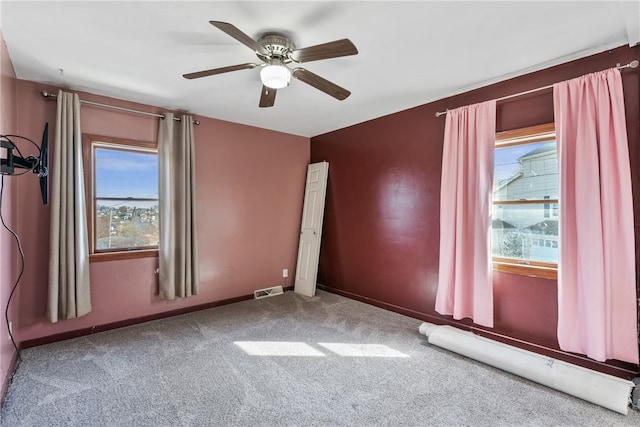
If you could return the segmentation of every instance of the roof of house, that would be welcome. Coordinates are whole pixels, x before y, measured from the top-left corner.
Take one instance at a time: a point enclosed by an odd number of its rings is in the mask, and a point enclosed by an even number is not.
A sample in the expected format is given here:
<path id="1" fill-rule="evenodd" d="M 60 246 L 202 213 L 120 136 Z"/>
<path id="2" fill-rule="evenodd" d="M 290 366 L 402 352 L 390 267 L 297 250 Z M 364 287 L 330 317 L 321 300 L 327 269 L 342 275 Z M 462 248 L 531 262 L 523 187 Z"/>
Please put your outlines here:
<path id="1" fill-rule="evenodd" d="M 558 219 L 545 219 L 545 220 L 527 227 L 527 229 L 544 234 L 557 235 L 558 233 Z"/>
<path id="2" fill-rule="evenodd" d="M 555 141 L 552 141 L 544 143 L 533 150 L 529 152 L 518 158 L 518 160 L 521 160 L 530 157 L 549 152 L 557 150 L 556 149 L 556 143 Z"/>

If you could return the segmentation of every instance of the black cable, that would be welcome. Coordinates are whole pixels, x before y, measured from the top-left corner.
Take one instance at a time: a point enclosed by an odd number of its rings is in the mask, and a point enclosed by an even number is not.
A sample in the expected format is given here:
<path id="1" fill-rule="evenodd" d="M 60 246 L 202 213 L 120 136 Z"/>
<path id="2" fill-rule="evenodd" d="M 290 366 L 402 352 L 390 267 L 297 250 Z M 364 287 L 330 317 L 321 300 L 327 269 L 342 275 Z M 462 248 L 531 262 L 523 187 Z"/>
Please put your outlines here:
<path id="1" fill-rule="evenodd" d="M 0 139 L 3 139 L 8 142 L 12 145 L 12 149 L 14 149 L 18 152 L 19 156 L 25 159 L 35 160 L 31 168 L 21 173 L 14 173 L 16 172 L 8 173 L 0 173 L 1 175 L 18 176 L 24 175 L 33 172 L 38 166 L 38 160 L 42 155 L 42 148 L 37 145 L 34 141 L 28 138 L 18 135 L 0 135 Z M 37 158 L 34 156 L 29 156 L 25 158 L 21 152 L 18 147 L 9 137 L 18 138 L 25 140 L 29 142 L 35 146 L 38 151 L 39 157 Z M 45 175 L 49 172 L 47 171 L 39 171 Z"/>
<path id="2" fill-rule="evenodd" d="M 7 139 L 10 142 L 15 146 L 15 142 L 14 144 L 9 138 L 11 137 L 14 138 L 19 138 L 25 140 L 29 142 L 40 152 L 40 147 L 32 140 L 23 136 L 17 135 L 0 135 L 0 137 Z M 20 154 L 22 157 L 22 155 L 16 145 L 16 148 Z"/>
<path id="3" fill-rule="evenodd" d="M 10 327 L 9 326 L 9 319 L 8 312 L 11 300 L 22 276 L 24 272 L 25 262 L 25 256 L 18 235 L 10 228 L 5 223 L 2 213 L 2 206 L 4 186 L 4 175 L 2 175 L 0 179 L 1 180 L 0 187 L 0 220 L 4 228 L 11 233 L 16 241 L 19 252 L 21 256 L 21 265 L 20 272 L 8 298 L 5 310 L 5 318 L 8 332 L 13 345 L 17 353 L 19 361 L 21 361 L 21 354 L 15 341 Z"/>
<path id="4" fill-rule="evenodd" d="M 34 168 L 24 171 L 26 172 L 18 173 L 0 173 L 0 175 L 5 176 L 19 176 L 27 174 L 33 172 L 33 171 L 35 168 L 34 166 Z"/>
<path id="5" fill-rule="evenodd" d="M 0 173 L 1 177 L 0 192 L 0 221 L 5 229 L 11 233 L 15 240 L 20 254 L 21 263 L 20 272 L 11 290 L 5 309 L 5 319 L 7 326 L 7 330 L 13 345 L 17 353 L 19 360 L 22 360 L 20 351 L 16 343 L 11 329 L 9 325 L 9 318 L 8 313 L 11 300 L 24 273 L 25 263 L 25 257 L 19 237 L 12 229 L 8 227 L 4 220 L 2 213 L 2 207 L 4 188 L 4 175 L 14 176 L 18 176 L 33 172 L 39 167 L 39 160 L 43 154 L 42 147 L 40 147 L 32 140 L 23 136 L 17 135 L 0 135 L 0 139 L 3 139 L 12 145 L 12 149 L 16 150 L 21 158 L 31 160 L 35 160 L 31 168 L 21 173 Z M 38 151 L 38 157 L 32 156 L 24 157 L 19 148 L 10 138 L 18 138 L 30 142 Z M 46 176 L 48 173 L 45 166 L 45 170 L 37 170 L 39 176 Z"/>

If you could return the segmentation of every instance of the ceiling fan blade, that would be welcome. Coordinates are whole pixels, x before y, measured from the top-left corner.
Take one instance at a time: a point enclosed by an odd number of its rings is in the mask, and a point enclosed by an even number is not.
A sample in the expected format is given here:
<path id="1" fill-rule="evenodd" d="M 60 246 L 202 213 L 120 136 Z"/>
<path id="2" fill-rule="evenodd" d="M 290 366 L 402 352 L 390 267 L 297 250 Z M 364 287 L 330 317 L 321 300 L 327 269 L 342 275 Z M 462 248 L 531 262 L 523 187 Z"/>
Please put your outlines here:
<path id="1" fill-rule="evenodd" d="M 214 26 L 240 42 L 244 44 L 253 50 L 263 55 L 268 56 L 269 52 L 265 48 L 252 38 L 243 32 L 233 25 L 229 23 L 217 21 L 210 21 L 210 24 Z"/>
<path id="2" fill-rule="evenodd" d="M 207 70 L 192 73 L 184 74 L 183 77 L 187 79 L 194 79 L 208 76 L 230 72 L 235 71 L 247 69 L 251 69 L 255 68 L 258 64 L 249 63 L 245 63 L 247 64 L 242 64 L 224 67 Z"/>
<path id="3" fill-rule="evenodd" d="M 264 85 L 263 84 L 259 105 L 262 108 L 267 107 L 271 107 L 274 105 L 277 89 L 270 88 Z"/>
<path id="4" fill-rule="evenodd" d="M 322 44 L 299 49 L 292 52 L 290 58 L 294 61 L 300 63 L 345 56 L 354 55 L 358 53 L 358 51 L 354 44 L 348 39 L 344 39 Z"/>
<path id="5" fill-rule="evenodd" d="M 296 78 L 318 89 L 339 100 L 345 100 L 351 93 L 351 92 L 319 76 L 303 68 L 297 68 L 293 70 L 292 75 Z"/>

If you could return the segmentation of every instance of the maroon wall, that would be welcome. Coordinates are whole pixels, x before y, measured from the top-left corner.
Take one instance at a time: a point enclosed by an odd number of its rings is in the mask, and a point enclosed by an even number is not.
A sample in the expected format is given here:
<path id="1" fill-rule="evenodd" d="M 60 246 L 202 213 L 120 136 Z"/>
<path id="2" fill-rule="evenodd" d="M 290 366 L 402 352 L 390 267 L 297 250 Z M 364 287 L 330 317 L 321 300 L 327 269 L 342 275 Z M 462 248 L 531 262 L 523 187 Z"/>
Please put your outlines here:
<path id="1" fill-rule="evenodd" d="M 496 98 L 544 86 L 629 62 L 639 57 L 640 47 L 624 47 L 482 88 L 333 132 L 311 138 L 311 162 L 326 160 L 330 165 L 325 221 L 320 259 L 319 282 L 323 288 L 435 323 L 452 323 L 467 328 L 473 324 L 468 321 L 457 322 L 434 311 L 438 277 L 439 247 L 439 208 L 441 165 L 445 117 L 435 118 L 435 112 Z M 629 376 L 638 370 L 637 366 L 614 361 L 607 364 L 596 364 L 561 353 L 556 340 L 557 314 L 557 284 L 555 280 L 539 279 L 495 272 L 494 281 L 495 307 L 495 328 L 488 332 L 495 338 L 621 376 Z M 551 89 L 497 103 L 497 131 L 508 130 L 554 121 Z M 640 221 L 639 97 L 639 70 L 622 70 L 635 199 L 636 242 Z"/>

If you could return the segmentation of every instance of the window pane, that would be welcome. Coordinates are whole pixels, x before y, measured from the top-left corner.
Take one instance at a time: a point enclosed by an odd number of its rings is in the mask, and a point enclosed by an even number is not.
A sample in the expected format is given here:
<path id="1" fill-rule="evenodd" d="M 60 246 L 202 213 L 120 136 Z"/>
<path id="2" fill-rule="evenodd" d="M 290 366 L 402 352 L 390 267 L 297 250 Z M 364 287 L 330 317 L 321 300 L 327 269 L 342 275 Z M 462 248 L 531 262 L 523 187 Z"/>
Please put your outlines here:
<path id="1" fill-rule="evenodd" d="M 558 199 L 558 167 L 556 145 L 556 141 L 546 141 L 500 148 L 495 149 L 494 168 L 492 239 L 492 256 L 519 260 L 558 263 L 558 204 L 543 201 Z M 495 203 L 501 201 L 517 201 L 520 200 L 540 200 L 540 203 L 505 204 Z"/>
<path id="2" fill-rule="evenodd" d="M 121 150 L 100 147 L 95 149 L 95 156 L 96 198 L 108 197 L 158 198 L 158 165 L 157 154 L 152 152 Z"/>
<path id="3" fill-rule="evenodd" d="M 496 148 L 494 160 L 494 200 L 521 200 L 558 199 L 558 169 L 556 145 L 555 141 L 519 145 L 502 148 Z M 551 210 L 547 210 L 547 217 L 551 216 Z"/>
<path id="4" fill-rule="evenodd" d="M 517 204 L 493 205 L 492 234 L 492 255 L 497 257 L 510 258 L 519 260 L 558 263 L 558 223 L 557 218 L 545 218 L 545 204 Z"/>
<path id="5" fill-rule="evenodd" d="M 132 249 L 158 246 L 158 166 L 157 153 L 149 151 L 113 148 L 95 145 L 95 156 L 95 250 Z"/>
<path id="6" fill-rule="evenodd" d="M 148 202 L 125 200 L 104 200 L 96 199 L 96 250 L 123 249 L 141 247 L 158 246 L 158 201 Z"/>

